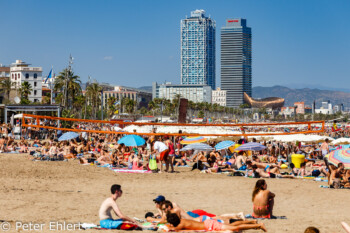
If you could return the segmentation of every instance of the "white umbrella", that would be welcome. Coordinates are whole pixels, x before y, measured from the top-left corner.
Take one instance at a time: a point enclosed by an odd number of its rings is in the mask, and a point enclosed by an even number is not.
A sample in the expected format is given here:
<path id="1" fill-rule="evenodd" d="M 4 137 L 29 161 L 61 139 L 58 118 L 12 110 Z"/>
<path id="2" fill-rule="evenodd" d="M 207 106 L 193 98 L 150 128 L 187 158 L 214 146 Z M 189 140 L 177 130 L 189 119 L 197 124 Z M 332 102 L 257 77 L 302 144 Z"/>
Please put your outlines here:
<path id="1" fill-rule="evenodd" d="M 330 143 L 330 144 L 334 145 L 345 144 L 350 144 L 350 138 L 339 138 L 335 140 Z"/>
<path id="2" fill-rule="evenodd" d="M 21 114 L 18 114 L 14 115 L 14 119 L 21 119 L 23 116 L 22 112 Z M 24 118 L 31 118 L 33 117 L 29 117 L 27 116 Z"/>

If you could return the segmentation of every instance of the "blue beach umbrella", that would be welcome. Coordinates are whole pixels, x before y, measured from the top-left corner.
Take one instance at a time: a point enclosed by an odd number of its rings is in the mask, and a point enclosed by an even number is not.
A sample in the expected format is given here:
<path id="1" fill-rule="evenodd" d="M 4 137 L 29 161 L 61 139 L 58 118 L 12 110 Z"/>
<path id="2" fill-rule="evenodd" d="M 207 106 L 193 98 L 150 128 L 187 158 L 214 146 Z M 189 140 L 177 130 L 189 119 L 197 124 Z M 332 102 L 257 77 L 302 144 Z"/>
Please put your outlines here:
<path id="1" fill-rule="evenodd" d="M 259 143 L 253 142 L 249 142 L 251 143 L 247 143 L 242 145 L 235 149 L 235 150 L 240 151 L 250 151 L 248 150 L 255 151 L 260 151 L 266 148 L 266 147 L 262 145 Z"/>
<path id="2" fill-rule="evenodd" d="M 214 149 L 210 146 L 206 144 L 200 143 L 192 143 L 194 144 L 190 144 L 181 149 L 180 151 L 196 150 L 201 151 L 210 151 Z"/>
<path id="3" fill-rule="evenodd" d="M 122 138 L 118 141 L 118 144 L 123 144 L 127 146 L 141 146 L 145 144 L 145 140 L 141 137 L 137 135 L 128 135 Z"/>
<path id="4" fill-rule="evenodd" d="M 229 141 L 223 141 L 219 143 L 215 146 L 216 150 L 221 150 L 226 149 L 234 145 L 236 143 L 232 141 L 227 140 Z"/>
<path id="5" fill-rule="evenodd" d="M 78 135 L 80 134 L 78 134 L 74 132 L 69 132 L 65 133 L 61 136 L 59 137 L 58 141 L 64 141 L 74 139 L 80 136 Z"/>

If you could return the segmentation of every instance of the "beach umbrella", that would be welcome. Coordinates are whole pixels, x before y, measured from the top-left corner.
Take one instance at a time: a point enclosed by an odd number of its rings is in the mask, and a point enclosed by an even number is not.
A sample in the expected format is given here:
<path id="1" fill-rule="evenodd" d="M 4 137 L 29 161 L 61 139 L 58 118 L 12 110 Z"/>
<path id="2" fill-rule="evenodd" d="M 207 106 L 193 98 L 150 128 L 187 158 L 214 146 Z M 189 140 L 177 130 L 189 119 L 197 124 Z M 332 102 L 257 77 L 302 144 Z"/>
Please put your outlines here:
<path id="1" fill-rule="evenodd" d="M 215 146 L 216 150 L 221 150 L 226 149 L 234 145 L 236 143 L 232 141 L 223 141 L 219 143 Z"/>
<path id="2" fill-rule="evenodd" d="M 335 145 L 346 144 L 350 144 L 350 138 L 339 138 L 335 140 L 330 143 L 330 144 Z"/>
<path id="3" fill-rule="evenodd" d="M 190 144 L 181 149 L 180 151 L 196 150 L 201 151 L 209 151 L 213 150 L 213 147 L 210 146 L 206 144 L 202 143 L 192 143 L 194 144 Z"/>
<path id="4" fill-rule="evenodd" d="M 123 144 L 127 146 L 140 146 L 145 144 L 145 140 L 141 137 L 137 135 L 128 135 L 126 136 L 125 136 L 118 141 L 118 144 Z"/>
<path id="5" fill-rule="evenodd" d="M 246 143 L 235 149 L 238 151 L 250 151 L 248 150 L 255 151 L 260 151 L 266 148 L 266 147 L 262 145 L 259 143 L 253 142 L 249 142 L 251 143 Z"/>
<path id="6" fill-rule="evenodd" d="M 74 132 L 69 132 L 65 133 L 57 139 L 59 140 L 57 141 L 64 141 L 74 139 L 80 136 L 78 135 L 80 134 L 78 134 Z"/>
<path id="7" fill-rule="evenodd" d="M 189 144 L 198 143 L 205 142 L 207 141 L 204 137 L 200 136 L 191 136 L 187 137 L 180 142 L 182 144 Z"/>
<path id="8" fill-rule="evenodd" d="M 333 151 L 327 155 L 325 156 L 328 158 L 328 162 L 336 166 L 340 163 L 343 163 L 345 168 L 346 169 L 350 169 L 350 149 L 340 149 L 342 150 L 337 150 Z"/>

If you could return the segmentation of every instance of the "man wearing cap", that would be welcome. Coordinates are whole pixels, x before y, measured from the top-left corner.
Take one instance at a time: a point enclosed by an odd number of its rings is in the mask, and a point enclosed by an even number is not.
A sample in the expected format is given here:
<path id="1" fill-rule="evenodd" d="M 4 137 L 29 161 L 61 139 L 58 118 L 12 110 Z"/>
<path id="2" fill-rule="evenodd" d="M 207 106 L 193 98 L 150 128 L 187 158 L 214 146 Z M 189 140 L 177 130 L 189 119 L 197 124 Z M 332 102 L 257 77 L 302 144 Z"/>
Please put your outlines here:
<path id="1" fill-rule="evenodd" d="M 163 209 L 163 203 L 166 202 L 170 202 L 166 200 L 164 196 L 160 195 L 156 198 L 152 200 L 156 203 L 156 207 L 159 213 L 159 214 L 155 216 L 161 216 L 161 219 L 158 221 L 161 223 L 166 223 L 167 221 L 166 216 L 167 212 L 164 210 Z M 174 212 L 178 213 L 181 217 L 182 218 L 193 220 L 195 219 L 186 213 L 188 212 L 185 211 L 176 204 L 177 203 L 171 202 L 173 211 Z"/>
<path id="2" fill-rule="evenodd" d="M 111 186 L 111 197 L 107 198 L 101 205 L 99 212 L 100 224 L 102 228 L 111 229 L 118 229 L 127 230 L 140 229 L 136 221 L 126 216 L 121 212 L 116 203 L 116 200 L 120 197 L 121 197 L 123 192 L 120 185 L 116 184 L 115 184 Z M 120 218 L 118 219 L 113 219 L 112 216 L 112 210 L 113 210 L 115 214 Z"/>
<path id="3" fill-rule="evenodd" d="M 167 172 L 169 168 L 169 163 L 168 159 L 169 149 L 167 145 L 161 141 L 156 141 L 154 144 L 152 153 L 155 154 L 157 154 L 157 158 L 159 162 L 158 161 L 160 168 L 160 172 L 164 171 L 162 165 L 164 161 L 166 165 L 166 169 L 165 172 Z"/>

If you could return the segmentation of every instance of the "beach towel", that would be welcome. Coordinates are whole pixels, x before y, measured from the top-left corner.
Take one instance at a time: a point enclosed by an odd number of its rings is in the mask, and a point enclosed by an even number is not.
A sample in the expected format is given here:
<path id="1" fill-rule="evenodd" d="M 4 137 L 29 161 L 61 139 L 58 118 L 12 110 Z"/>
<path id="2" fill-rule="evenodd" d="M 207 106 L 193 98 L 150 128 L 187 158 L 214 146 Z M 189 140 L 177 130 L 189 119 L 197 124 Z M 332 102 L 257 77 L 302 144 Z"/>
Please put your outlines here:
<path id="1" fill-rule="evenodd" d="M 149 162 L 149 169 L 153 170 L 157 170 L 158 168 L 156 160 L 156 156 L 155 155 L 151 155 Z"/>
<path id="2" fill-rule="evenodd" d="M 244 217 L 247 219 L 287 219 L 287 217 L 285 216 L 274 216 L 270 218 L 256 218 L 251 215 L 252 214 L 248 214 Z"/>
<path id="3" fill-rule="evenodd" d="M 112 168 L 110 169 L 117 173 L 152 173 L 152 171 L 142 170 L 138 170 L 122 169 L 118 169 Z"/>
<path id="4" fill-rule="evenodd" d="M 321 185 L 318 187 L 323 188 L 327 188 L 334 189 L 334 188 L 327 185 Z M 339 188 L 337 189 L 350 189 L 350 188 L 346 187 L 341 187 Z"/>

